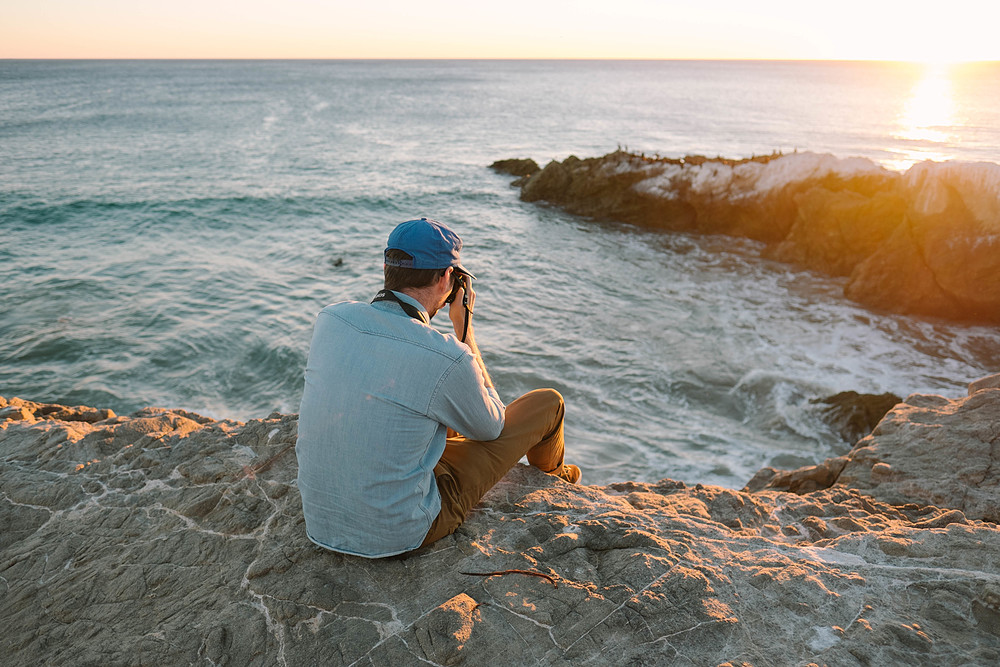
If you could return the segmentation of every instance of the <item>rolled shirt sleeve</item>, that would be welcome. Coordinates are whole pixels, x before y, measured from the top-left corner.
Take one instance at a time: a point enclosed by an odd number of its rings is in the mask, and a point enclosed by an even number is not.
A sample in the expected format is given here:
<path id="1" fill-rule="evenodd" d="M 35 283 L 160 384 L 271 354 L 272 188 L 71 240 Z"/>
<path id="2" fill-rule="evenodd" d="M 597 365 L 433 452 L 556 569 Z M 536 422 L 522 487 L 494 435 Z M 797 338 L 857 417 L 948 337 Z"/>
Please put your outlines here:
<path id="1" fill-rule="evenodd" d="M 469 439 L 489 441 L 498 438 L 504 426 L 505 407 L 495 389 L 487 386 L 483 372 L 470 351 L 456 360 L 441 378 L 432 395 L 429 408 L 429 415 Z"/>

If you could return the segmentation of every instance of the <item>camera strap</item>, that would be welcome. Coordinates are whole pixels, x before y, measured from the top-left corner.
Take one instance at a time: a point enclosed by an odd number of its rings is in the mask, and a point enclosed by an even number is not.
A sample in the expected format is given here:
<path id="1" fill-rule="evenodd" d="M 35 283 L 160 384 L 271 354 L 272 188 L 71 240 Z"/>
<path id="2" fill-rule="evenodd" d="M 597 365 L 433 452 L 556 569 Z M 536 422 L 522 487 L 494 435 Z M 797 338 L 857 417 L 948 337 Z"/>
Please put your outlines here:
<path id="1" fill-rule="evenodd" d="M 468 306 L 467 301 L 465 301 L 463 305 L 465 306 L 465 315 L 464 326 L 462 335 L 461 340 L 462 343 L 465 343 L 468 332 L 470 320 L 472 312 Z"/>
<path id="2" fill-rule="evenodd" d="M 383 289 L 378 292 L 371 303 L 383 301 L 392 301 L 398 304 L 408 316 L 425 324 L 429 324 L 427 317 L 423 311 L 404 301 L 391 291 Z"/>
<path id="3" fill-rule="evenodd" d="M 371 303 L 383 301 L 391 301 L 397 303 L 408 316 L 425 324 L 429 324 L 429 320 L 426 317 L 425 313 L 417 308 L 401 299 L 394 293 L 390 290 L 383 289 L 377 293 Z M 468 333 L 469 323 L 472 311 L 468 306 L 468 298 L 467 294 L 463 302 L 466 311 L 463 331 L 461 342 L 465 342 Z"/>

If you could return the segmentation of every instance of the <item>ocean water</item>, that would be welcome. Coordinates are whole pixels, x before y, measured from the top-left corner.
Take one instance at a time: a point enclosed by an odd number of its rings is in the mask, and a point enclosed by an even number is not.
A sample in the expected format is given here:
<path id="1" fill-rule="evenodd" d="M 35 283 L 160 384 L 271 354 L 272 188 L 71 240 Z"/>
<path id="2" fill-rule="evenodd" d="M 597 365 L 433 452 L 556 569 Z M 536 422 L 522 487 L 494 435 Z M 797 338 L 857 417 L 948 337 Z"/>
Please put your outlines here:
<path id="1" fill-rule="evenodd" d="M 502 397 L 508 401 L 535 387 L 554 386 L 567 397 L 568 459 L 583 466 L 586 482 L 674 479 L 739 487 L 762 465 L 796 467 L 847 451 L 809 401 L 841 391 L 964 394 L 966 382 L 1000 370 L 1000 330 L 870 312 L 842 298 L 843 281 L 760 259 L 758 246 L 745 240 L 657 233 L 576 218 L 555 208 L 521 202 L 509 179 L 486 168 L 496 159 L 530 156 L 538 161 L 604 155 L 620 146 L 647 154 L 739 157 L 802 150 L 863 159 L 900 171 L 925 160 L 1000 163 L 1000 63 L 939 68 L 875 63 L 426 61 L 152 62 L 0 61 L 0 396 L 112 408 L 121 414 L 152 404 L 238 420 L 297 410 L 313 318 L 327 302 L 370 299 L 381 283 L 381 249 L 392 226 L 411 217 L 430 216 L 452 225 L 466 240 L 465 263 L 477 276 L 477 337 Z"/>

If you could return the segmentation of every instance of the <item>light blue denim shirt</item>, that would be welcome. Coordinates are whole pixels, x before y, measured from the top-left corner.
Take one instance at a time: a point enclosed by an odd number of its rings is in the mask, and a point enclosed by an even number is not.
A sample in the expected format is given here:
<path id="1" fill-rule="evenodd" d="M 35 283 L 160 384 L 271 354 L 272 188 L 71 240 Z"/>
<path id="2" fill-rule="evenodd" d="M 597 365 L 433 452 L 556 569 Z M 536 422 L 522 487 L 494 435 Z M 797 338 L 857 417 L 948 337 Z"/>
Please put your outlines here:
<path id="1" fill-rule="evenodd" d="M 306 369 L 296 448 L 299 466 L 298 481 L 308 537 L 323 548 L 377 559 L 418 548 L 440 510 L 440 499 L 433 471 L 445 448 L 447 426 L 475 441 L 498 438 L 503 426 L 505 407 L 494 389 L 486 387 L 484 375 L 466 344 L 406 315 L 397 303 L 384 301 L 373 304 L 346 302 L 325 307 L 317 316 Z M 398 292 L 399 297 L 423 311 L 418 301 Z"/>

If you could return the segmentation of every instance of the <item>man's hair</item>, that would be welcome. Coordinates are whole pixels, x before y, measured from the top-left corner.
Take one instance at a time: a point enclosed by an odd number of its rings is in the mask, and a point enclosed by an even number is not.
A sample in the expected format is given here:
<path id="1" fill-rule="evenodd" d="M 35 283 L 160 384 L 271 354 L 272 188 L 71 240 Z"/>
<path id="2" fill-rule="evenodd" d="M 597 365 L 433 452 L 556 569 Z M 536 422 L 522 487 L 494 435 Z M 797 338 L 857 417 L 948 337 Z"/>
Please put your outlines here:
<path id="1" fill-rule="evenodd" d="M 422 288 L 431 284 L 445 273 L 446 269 L 416 269 L 384 265 L 384 289 L 399 291 L 406 288 Z M 385 254 L 387 259 L 398 260 L 412 260 L 413 256 L 404 251 L 396 249 L 386 249 Z"/>

